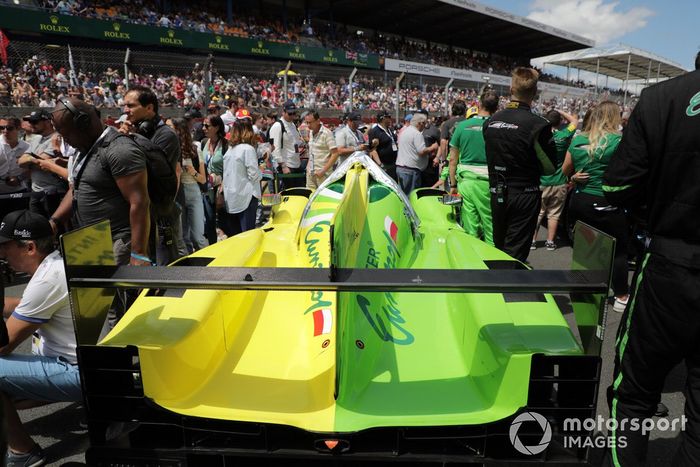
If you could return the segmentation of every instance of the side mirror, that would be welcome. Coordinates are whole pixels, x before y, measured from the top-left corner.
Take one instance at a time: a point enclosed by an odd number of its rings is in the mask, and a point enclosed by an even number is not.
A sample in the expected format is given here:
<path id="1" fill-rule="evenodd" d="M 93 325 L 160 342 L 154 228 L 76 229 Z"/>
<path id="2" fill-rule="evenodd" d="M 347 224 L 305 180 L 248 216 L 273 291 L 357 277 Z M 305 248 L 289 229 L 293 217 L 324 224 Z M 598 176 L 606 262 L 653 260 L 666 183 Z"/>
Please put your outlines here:
<path id="1" fill-rule="evenodd" d="M 262 205 L 266 207 L 270 207 L 281 204 L 282 200 L 282 198 L 281 194 L 277 193 L 272 193 L 274 194 L 264 194 L 262 197 Z"/>
<path id="2" fill-rule="evenodd" d="M 461 195 L 456 195 L 446 194 L 441 197 L 441 202 L 443 205 L 452 206 L 460 205 L 462 202 Z"/>

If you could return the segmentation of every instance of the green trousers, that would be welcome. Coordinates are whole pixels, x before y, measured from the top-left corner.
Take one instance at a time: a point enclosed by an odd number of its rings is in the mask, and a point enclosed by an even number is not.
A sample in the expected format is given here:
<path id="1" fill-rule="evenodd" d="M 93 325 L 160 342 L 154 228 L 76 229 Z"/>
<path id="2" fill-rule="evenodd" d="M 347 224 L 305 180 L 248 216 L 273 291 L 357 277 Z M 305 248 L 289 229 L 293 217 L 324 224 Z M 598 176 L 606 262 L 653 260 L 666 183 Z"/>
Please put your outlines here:
<path id="1" fill-rule="evenodd" d="M 490 201 L 489 183 L 487 178 L 474 173 L 468 170 L 462 170 L 457 173 L 458 191 L 462 198 L 461 222 L 464 229 L 467 233 L 478 238 L 482 238 L 488 244 L 493 245 L 493 232 Z"/>

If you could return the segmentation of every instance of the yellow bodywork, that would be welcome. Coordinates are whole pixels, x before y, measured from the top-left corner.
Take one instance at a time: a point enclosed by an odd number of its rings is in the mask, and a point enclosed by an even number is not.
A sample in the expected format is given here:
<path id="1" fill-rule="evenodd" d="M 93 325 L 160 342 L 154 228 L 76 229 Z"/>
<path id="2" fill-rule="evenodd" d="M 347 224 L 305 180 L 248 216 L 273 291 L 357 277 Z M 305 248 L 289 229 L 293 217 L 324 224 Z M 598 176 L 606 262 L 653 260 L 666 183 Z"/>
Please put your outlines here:
<path id="1" fill-rule="evenodd" d="M 327 292 L 284 292 L 187 290 L 182 297 L 147 296 L 145 292 L 100 345 L 138 345 L 145 394 L 162 407 L 181 414 L 201 417 L 291 425 L 314 431 L 333 431 L 335 412 L 335 294 Z M 266 227 L 267 232 L 253 230 L 240 235 L 233 241 L 224 241 L 191 256 L 215 258 L 209 266 L 282 267 L 328 267 L 330 250 L 330 224 L 341 195 L 330 193 L 331 197 L 319 197 L 304 221 L 299 225 L 301 214 L 308 200 L 304 197 L 290 197 L 273 209 L 273 220 Z M 332 318 L 332 332 L 315 336 L 313 311 L 320 307 L 330 310 Z"/>

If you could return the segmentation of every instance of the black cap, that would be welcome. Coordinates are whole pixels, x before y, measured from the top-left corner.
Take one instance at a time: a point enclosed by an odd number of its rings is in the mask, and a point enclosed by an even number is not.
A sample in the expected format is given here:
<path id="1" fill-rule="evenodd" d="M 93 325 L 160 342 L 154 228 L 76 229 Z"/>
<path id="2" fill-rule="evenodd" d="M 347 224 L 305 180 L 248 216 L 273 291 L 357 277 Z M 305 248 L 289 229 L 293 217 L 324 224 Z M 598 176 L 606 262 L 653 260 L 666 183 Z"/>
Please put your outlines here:
<path id="1" fill-rule="evenodd" d="M 295 103 L 291 100 L 287 100 L 289 101 L 286 101 L 283 107 L 284 111 L 288 113 L 294 113 L 297 111 L 297 107 Z"/>
<path id="2" fill-rule="evenodd" d="M 34 240 L 52 236 L 53 232 L 49 221 L 41 215 L 27 210 L 17 210 L 6 215 L 0 224 L 0 243 L 3 243 L 14 240 Z"/>
<path id="3" fill-rule="evenodd" d="M 51 115 L 48 111 L 44 110 L 39 110 L 34 112 L 24 117 L 23 116 L 23 120 L 33 123 L 43 120 L 51 120 Z"/>
<path id="4" fill-rule="evenodd" d="M 361 121 L 362 119 L 362 117 L 360 113 L 358 112 L 350 112 L 347 117 L 349 121 Z"/>
<path id="5" fill-rule="evenodd" d="M 385 111 L 380 111 L 377 115 L 376 117 L 377 121 L 380 121 L 385 118 L 391 118 L 391 114 L 389 112 Z"/>

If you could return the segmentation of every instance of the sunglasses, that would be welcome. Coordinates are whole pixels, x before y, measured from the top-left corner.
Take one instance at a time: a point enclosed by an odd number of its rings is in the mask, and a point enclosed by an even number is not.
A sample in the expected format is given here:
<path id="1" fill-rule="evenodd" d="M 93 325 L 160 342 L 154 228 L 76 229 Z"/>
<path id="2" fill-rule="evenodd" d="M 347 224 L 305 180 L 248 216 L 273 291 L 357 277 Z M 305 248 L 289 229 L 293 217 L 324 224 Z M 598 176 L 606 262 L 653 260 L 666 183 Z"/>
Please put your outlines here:
<path id="1" fill-rule="evenodd" d="M 15 130 L 16 128 L 15 126 L 11 126 L 7 125 L 8 126 L 0 125 L 0 131 L 7 130 L 8 132 L 11 131 Z"/>
<path id="2" fill-rule="evenodd" d="M 209 123 L 204 123 L 202 126 L 202 128 L 208 128 L 212 126 L 213 125 L 207 124 Z"/>

